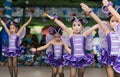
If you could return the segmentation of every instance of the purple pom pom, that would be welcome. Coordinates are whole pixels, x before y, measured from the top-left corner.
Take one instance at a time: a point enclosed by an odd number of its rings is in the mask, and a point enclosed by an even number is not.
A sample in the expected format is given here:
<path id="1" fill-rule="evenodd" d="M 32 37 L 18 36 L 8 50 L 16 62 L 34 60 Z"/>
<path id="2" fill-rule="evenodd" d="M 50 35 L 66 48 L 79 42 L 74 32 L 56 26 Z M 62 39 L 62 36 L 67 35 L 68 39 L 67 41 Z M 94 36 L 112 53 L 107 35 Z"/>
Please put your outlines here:
<path id="1" fill-rule="evenodd" d="M 83 24 L 84 23 L 88 23 L 88 20 L 84 18 L 85 19 L 82 19 Z"/>
<path id="2" fill-rule="evenodd" d="M 73 22 L 75 19 L 75 17 L 70 17 L 68 20 L 68 22 Z"/>
<path id="3" fill-rule="evenodd" d="M 49 33 L 52 34 L 53 34 L 55 29 L 53 27 L 49 27 L 51 28 L 48 28 Z"/>
<path id="4" fill-rule="evenodd" d="M 18 23 L 20 22 L 20 18 L 17 18 L 13 20 L 13 22 Z"/>

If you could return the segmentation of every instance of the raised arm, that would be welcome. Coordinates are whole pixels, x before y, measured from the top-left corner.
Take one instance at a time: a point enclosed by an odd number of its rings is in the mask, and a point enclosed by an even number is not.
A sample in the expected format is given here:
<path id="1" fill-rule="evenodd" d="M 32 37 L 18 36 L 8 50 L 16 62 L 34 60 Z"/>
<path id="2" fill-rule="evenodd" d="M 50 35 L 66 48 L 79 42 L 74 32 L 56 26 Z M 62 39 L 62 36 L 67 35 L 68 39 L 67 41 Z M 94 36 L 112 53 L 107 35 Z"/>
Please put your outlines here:
<path id="1" fill-rule="evenodd" d="M 100 26 L 97 24 L 95 25 L 83 33 L 84 36 L 86 37 L 96 29 Z"/>
<path id="2" fill-rule="evenodd" d="M 88 6 L 83 3 L 80 4 L 82 8 L 86 13 L 90 14 L 90 15 L 99 25 L 103 30 L 104 31 L 106 35 L 110 32 L 109 30 L 103 23 L 100 19 Z"/>
<path id="3" fill-rule="evenodd" d="M 20 35 L 26 26 L 31 22 L 32 16 L 30 16 L 29 20 L 21 27 L 17 33 L 18 36 L 20 36 Z"/>
<path id="4" fill-rule="evenodd" d="M 107 7 L 111 14 L 117 18 L 120 24 L 120 16 L 118 12 L 111 6 L 113 5 L 109 5 L 111 4 L 107 1 L 109 0 L 104 0 L 102 1 L 104 6 L 108 6 Z"/>
<path id="5" fill-rule="evenodd" d="M 2 25 L 5 29 L 8 34 L 9 36 L 10 34 L 10 32 L 6 25 L 4 21 L 0 18 L 0 21 Z"/>
<path id="6" fill-rule="evenodd" d="M 71 54 L 71 50 L 68 45 L 64 42 L 63 43 L 64 47 L 69 54 Z"/>
<path id="7" fill-rule="evenodd" d="M 45 49 L 49 47 L 50 47 L 50 46 L 52 43 L 52 41 L 48 42 L 46 45 L 36 48 L 31 48 L 30 50 L 33 52 L 40 51 Z"/>
<path id="8" fill-rule="evenodd" d="M 56 18 L 51 16 L 47 14 L 47 17 L 50 18 L 50 19 L 56 21 L 54 22 L 58 24 L 58 26 L 60 26 L 69 36 L 69 38 L 72 34 L 72 31 L 67 28 L 61 21 Z"/>

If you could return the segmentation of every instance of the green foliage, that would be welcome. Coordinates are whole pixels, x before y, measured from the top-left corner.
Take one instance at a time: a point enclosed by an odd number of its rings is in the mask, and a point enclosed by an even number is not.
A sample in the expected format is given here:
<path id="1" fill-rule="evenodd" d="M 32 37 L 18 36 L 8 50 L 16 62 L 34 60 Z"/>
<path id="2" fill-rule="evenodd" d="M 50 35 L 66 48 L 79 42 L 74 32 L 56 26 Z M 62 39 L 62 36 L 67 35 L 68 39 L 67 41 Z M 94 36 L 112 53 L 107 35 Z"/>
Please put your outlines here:
<path id="1" fill-rule="evenodd" d="M 62 7 L 64 6 L 69 7 L 80 7 L 80 3 L 82 2 L 87 4 L 88 6 L 93 7 L 101 7 L 102 5 L 102 0 L 28 0 L 29 2 L 28 6 L 46 6 L 50 7 L 48 6 Z M 13 1 L 13 5 L 18 6 L 23 6 L 24 5 L 26 0 L 16 0 L 18 1 Z M 0 0 L 0 4 L 3 4 L 4 2 L 4 0 Z M 112 1 L 114 0 L 110 0 Z"/>
<path id="2" fill-rule="evenodd" d="M 47 21 L 46 22 L 42 22 L 42 18 L 33 18 L 32 21 L 29 26 L 46 26 L 53 25 L 57 26 L 57 25 L 53 20 L 47 19 L 46 18 Z M 88 18 L 88 23 L 83 26 L 92 26 L 96 24 L 97 24 L 92 18 Z M 65 19 L 62 18 L 61 20 L 66 26 L 71 27 L 71 23 L 69 22 L 64 18 Z M 100 19 L 103 20 L 107 20 L 105 19 Z M 28 19 L 27 17 L 26 20 Z"/>

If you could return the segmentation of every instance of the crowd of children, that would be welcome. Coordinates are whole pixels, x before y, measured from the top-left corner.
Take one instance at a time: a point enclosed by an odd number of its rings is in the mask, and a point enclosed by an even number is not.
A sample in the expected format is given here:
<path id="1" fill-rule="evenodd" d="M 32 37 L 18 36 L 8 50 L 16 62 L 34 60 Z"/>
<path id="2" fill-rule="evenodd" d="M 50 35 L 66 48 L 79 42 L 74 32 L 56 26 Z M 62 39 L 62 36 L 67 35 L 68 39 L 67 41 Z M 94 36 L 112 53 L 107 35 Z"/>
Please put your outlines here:
<path id="1" fill-rule="evenodd" d="M 90 66 L 94 66 L 101 67 L 100 64 L 105 67 L 105 68 L 107 72 L 107 77 L 119 77 L 120 75 L 120 56 L 119 58 L 120 52 L 120 25 L 120 16 L 118 12 L 112 6 L 113 4 L 107 0 L 103 0 L 102 2 L 103 4 L 102 11 L 107 14 L 109 15 L 109 17 L 108 21 L 102 21 L 93 11 L 93 10 L 83 3 L 80 3 L 81 8 L 83 9 L 85 13 L 91 16 L 91 17 L 98 23 L 93 26 L 85 31 L 83 31 L 83 26 L 88 22 L 87 20 L 82 18 L 72 17 L 70 19 L 72 31 L 61 21 L 58 18 L 58 16 L 52 16 L 46 13 L 45 16 L 54 21 L 59 27 L 51 27 L 48 29 L 51 38 L 52 39 L 45 43 L 45 41 L 45 39 L 43 39 L 44 41 L 40 41 L 44 43 L 43 45 L 38 44 L 37 36 L 35 35 L 31 35 L 29 30 L 26 30 L 29 32 L 26 32 L 27 34 L 24 39 L 22 45 L 24 45 L 25 46 L 21 46 L 21 39 L 23 39 L 22 35 L 25 35 L 24 31 L 26 26 L 31 22 L 32 18 L 32 16 L 31 15 L 29 19 L 19 30 L 18 27 L 18 20 L 10 21 L 9 25 L 11 26 L 8 29 L 5 23 L 1 18 L 0 21 L 2 25 L 5 29 L 8 34 L 9 38 L 9 47 L 3 46 L 3 55 L 8 58 L 7 59 L 8 63 L 7 63 L 11 77 L 17 77 L 18 75 L 18 71 L 17 60 L 20 63 L 24 62 L 23 63 L 30 66 L 33 65 L 40 65 L 43 61 L 49 64 L 52 68 L 52 73 L 51 77 L 56 77 L 57 73 L 59 74 L 59 77 L 64 77 L 64 66 L 66 66 L 70 67 L 70 77 L 76 77 L 76 72 L 78 72 L 78 77 L 84 77 L 84 73 L 86 69 L 85 67 Z M 66 32 L 66 33 L 68 37 L 70 46 L 69 44 L 68 46 L 68 39 L 67 41 L 63 38 L 62 37 L 62 31 Z M 93 47 L 93 49 L 94 53 L 86 52 L 91 48 L 89 47 Z M 96 31 L 94 38 L 90 34 L 94 31 Z M 47 48 L 51 49 L 46 53 L 44 52 Z M 92 37 L 94 40 L 90 40 Z M 94 41 L 94 45 L 92 45 L 93 41 Z M 24 48 L 25 50 L 27 52 L 24 52 Z M 96 40 L 99 40 L 99 42 L 97 41 Z M 40 51 L 45 50 L 42 52 Z"/>

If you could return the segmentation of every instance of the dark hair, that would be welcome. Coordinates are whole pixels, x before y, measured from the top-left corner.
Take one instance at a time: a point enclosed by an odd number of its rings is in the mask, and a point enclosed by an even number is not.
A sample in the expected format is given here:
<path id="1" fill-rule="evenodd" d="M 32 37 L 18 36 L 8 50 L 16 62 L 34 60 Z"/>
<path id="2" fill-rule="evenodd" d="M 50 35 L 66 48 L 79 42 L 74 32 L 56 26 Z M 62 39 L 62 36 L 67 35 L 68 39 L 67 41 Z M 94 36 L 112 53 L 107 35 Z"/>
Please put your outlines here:
<path id="1" fill-rule="evenodd" d="M 15 18 L 13 21 L 9 20 L 9 25 L 13 25 L 17 28 L 19 28 L 20 27 L 19 22 L 20 22 L 20 18 Z"/>
<path id="2" fill-rule="evenodd" d="M 108 21 L 110 22 L 111 18 L 113 15 L 108 17 Z"/>
<path id="3" fill-rule="evenodd" d="M 77 18 L 82 25 L 88 23 L 87 19 L 83 18 L 72 17 L 68 20 L 73 23 Z"/>
<path id="4" fill-rule="evenodd" d="M 55 35 L 53 34 L 60 33 L 58 34 L 62 35 L 62 29 L 59 27 L 51 27 L 48 29 L 50 34 Z"/>
<path id="5" fill-rule="evenodd" d="M 109 17 L 108 18 L 109 23 L 111 19 L 111 17 L 112 17 L 114 16 L 110 14 L 112 13 L 108 13 Z M 120 15 L 120 12 L 118 12 L 119 13 Z"/>
<path id="6" fill-rule="evenodd" d="M 55 27 L 55 29 L 61 36 L 62 34 L 62 28 L 58 27 Z"/>

